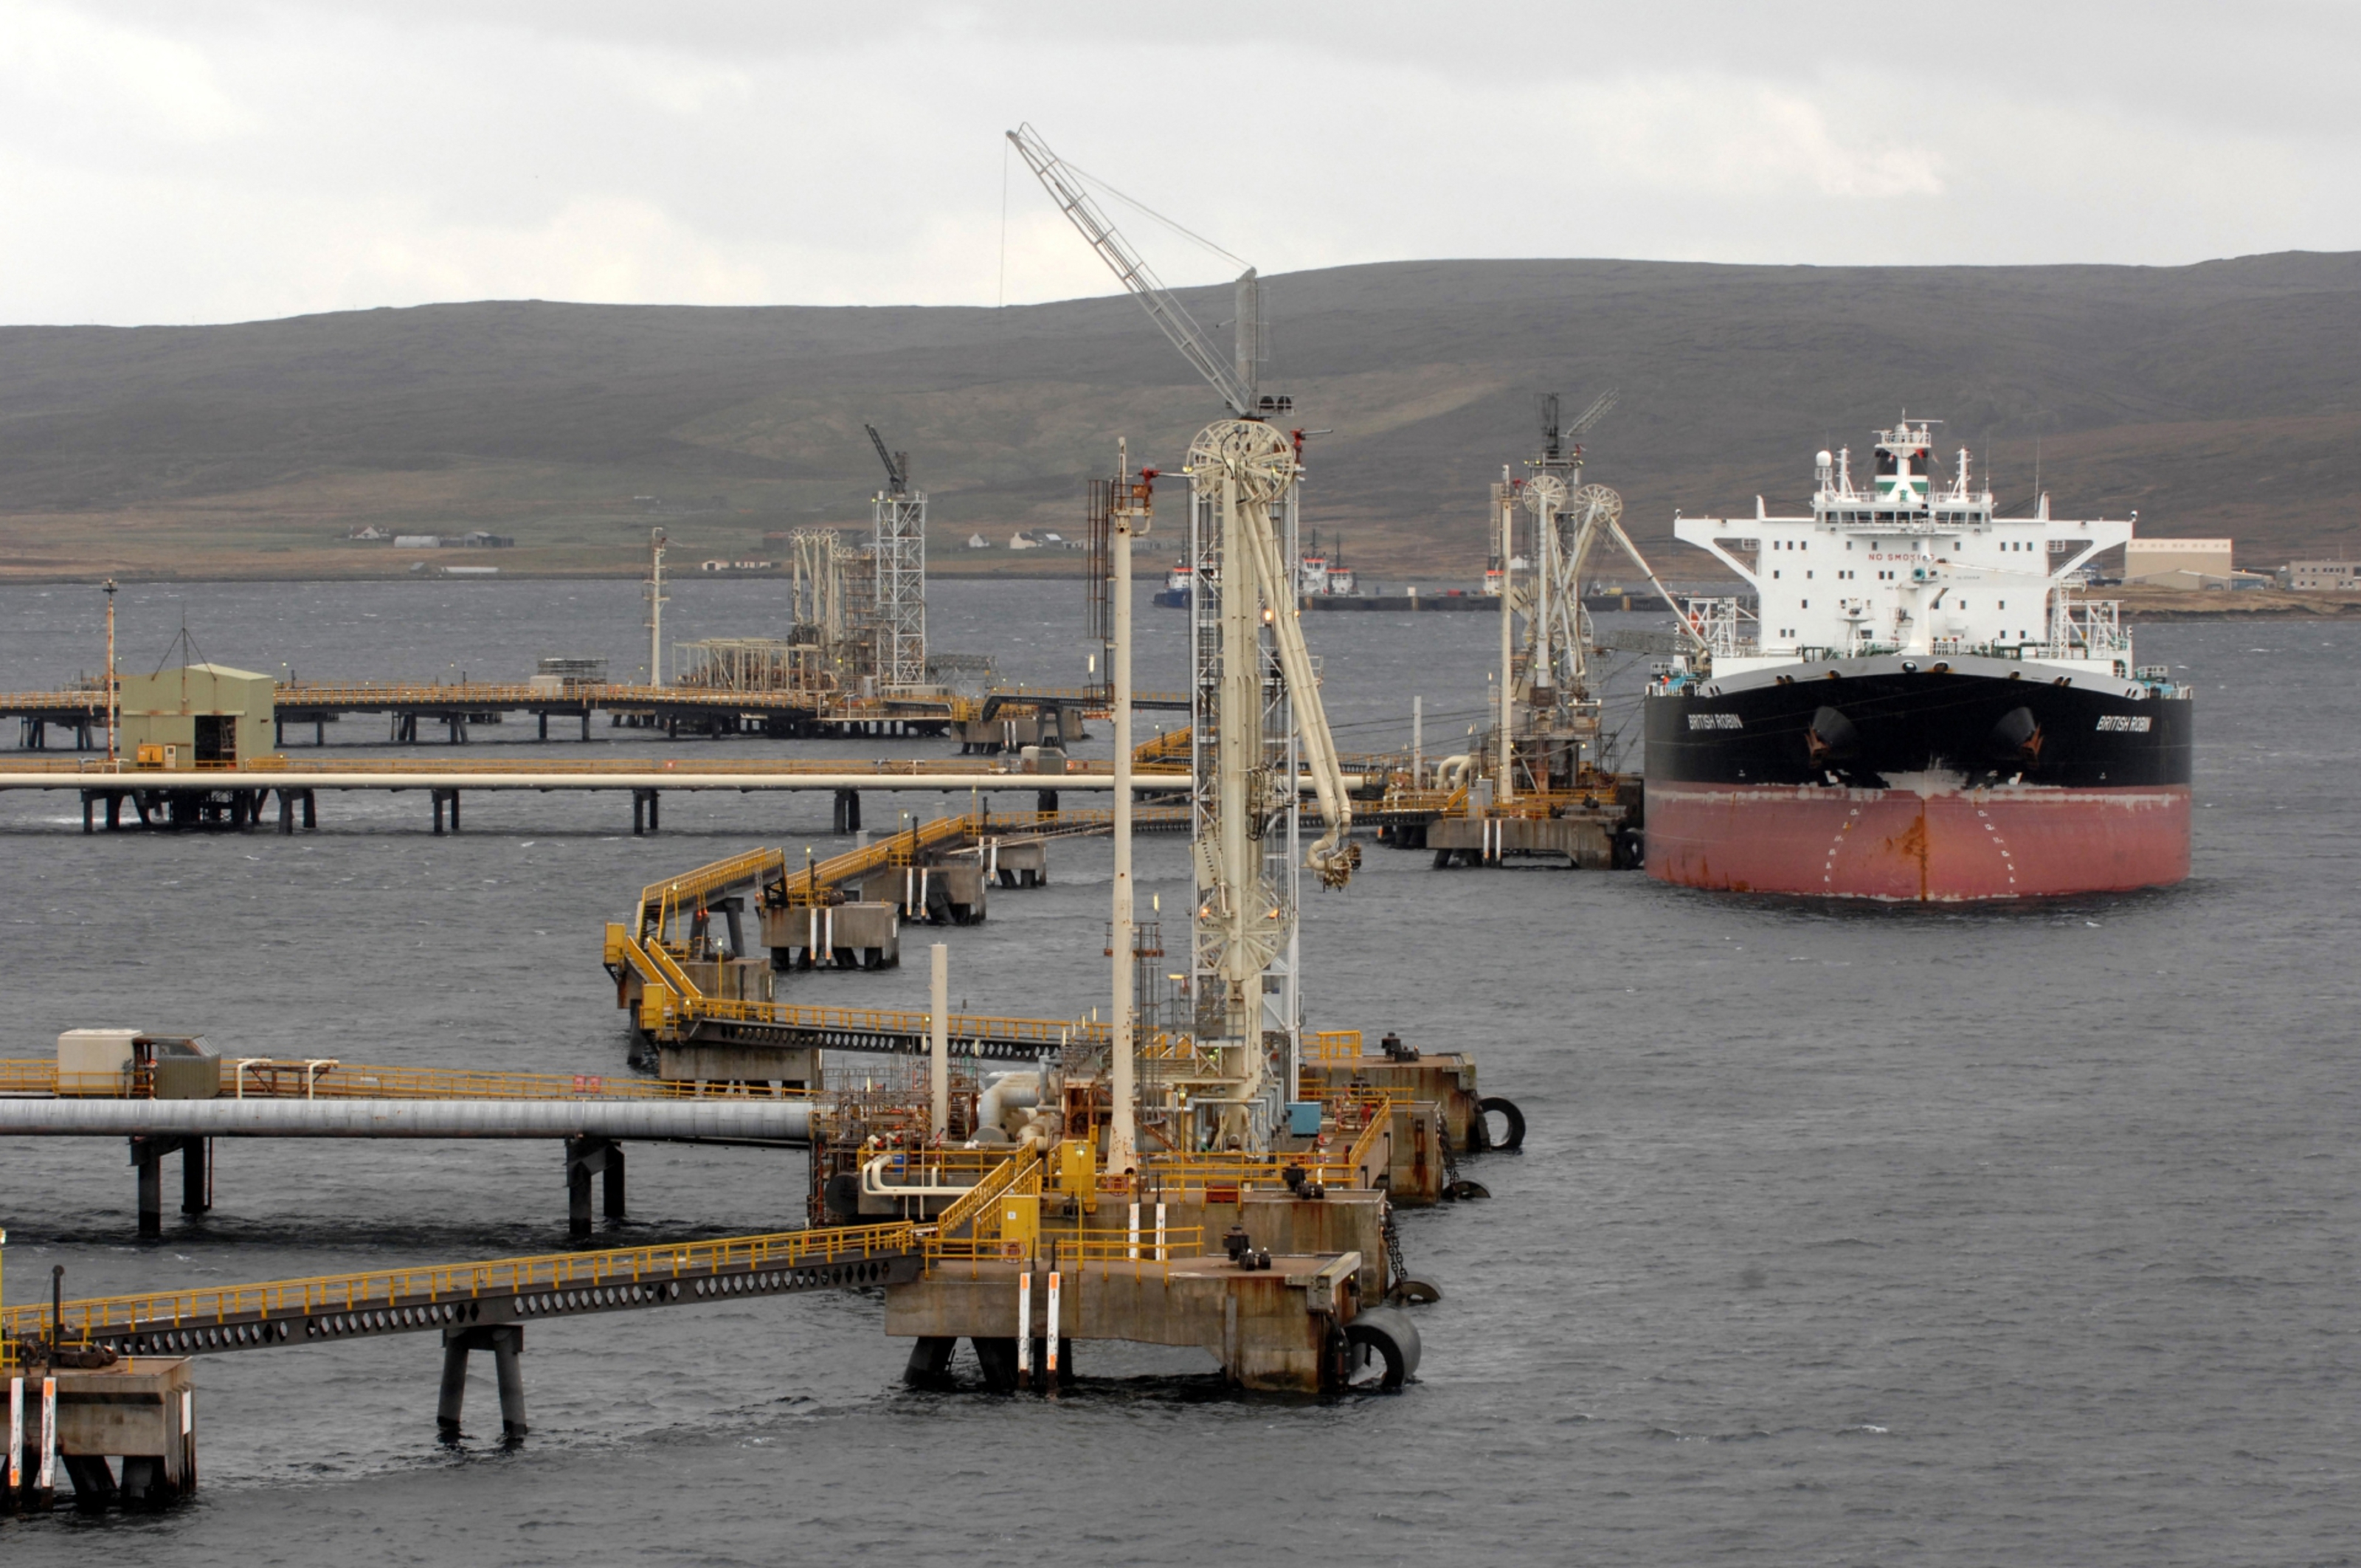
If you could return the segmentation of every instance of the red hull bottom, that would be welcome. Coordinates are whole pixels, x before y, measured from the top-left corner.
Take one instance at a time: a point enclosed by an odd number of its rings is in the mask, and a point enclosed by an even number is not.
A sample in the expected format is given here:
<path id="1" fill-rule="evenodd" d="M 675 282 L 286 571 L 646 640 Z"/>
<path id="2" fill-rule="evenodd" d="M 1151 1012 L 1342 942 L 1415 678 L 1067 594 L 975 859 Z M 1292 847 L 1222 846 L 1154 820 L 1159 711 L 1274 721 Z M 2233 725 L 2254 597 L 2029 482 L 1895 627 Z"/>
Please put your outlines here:
<path id="1" fill-rule="evenodd" d="M 1717 890 L 1919 902 L 1962 902 L 2128 890 L 2180 883 L 2190 872 L 2190 792 L 2186 786 L 2076 790 L 2014 788 L 1927 793 L 1802 786 L 1651 785 L 1646 792 L 1646 870 L 1667 883 Z"/>

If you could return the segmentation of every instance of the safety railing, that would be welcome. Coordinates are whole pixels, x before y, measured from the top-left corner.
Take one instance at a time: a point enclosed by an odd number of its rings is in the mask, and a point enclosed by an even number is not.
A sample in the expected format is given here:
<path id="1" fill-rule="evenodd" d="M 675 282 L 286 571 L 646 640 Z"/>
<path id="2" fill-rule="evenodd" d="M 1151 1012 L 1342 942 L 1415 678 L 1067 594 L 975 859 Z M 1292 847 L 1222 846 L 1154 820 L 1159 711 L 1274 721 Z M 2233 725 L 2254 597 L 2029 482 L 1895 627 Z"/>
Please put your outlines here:
<path id="1" fill-rule="evenodd" d="M 646 988 L 642 1000 L 642 1020 L 659 1016 L 667 1026 L 696 1017 L 729 1022 L 771 1025 L 839 1036 L 922 1037 L 929 1032 L 932 1014 L 920 1011 L 808 1006 L 706 996 L 663 943 L 635 938 L 625 930 L 614 943 L 621 962 L 639 973 Z M 1105 1023 L 953 1014 L 946 1022 L 952 1039 L 1048 1049 L 1077 1044 L 1104 1044 L 1111 1031 Z M 661 1014 L 651 1014 L 649 1007 L 661 1004 Z"/>
<path id="2" fill-rule="evenodd" d="M 1379 1159 L 1381 1146 L 1389 1154 L 1392 1116 L 1389 1113 L 1372 1116 L 1350 1147 L 1345 1162 L 1348 1173 L 1345 1179 L 1354 1186 L 1374 1187 L 1379 1179 L 1389 1174 L 1389 1159 Z"/>
<path id="3" fill-rule="evenodd" d="M 346 1063 L 335 1058 L 229 1058 L 219 1061 L 219 1097 L 236 1099 L 328 1099 L 675 1101 L 794 1100 L 810 1098 L 812 1091 L 755 1082 L 649 1080 L 627 1075 L 532 1073 Z M 121 1072 L 60 1074 L 53 1060 L 30 1058 L 0 1060 L 0 1093 L 94 1098 L 148 1098 L 152 1080 Z"/>
<path id="4" fill-rule="evenodd" d="M 0 713 L 8 713 L 29 709 L 82 711 L 95 716 L 104 714 L 106 705 L 105 692 L 100 690 L 5 693 L 0 695 Z"/>
<path id="5" fill-rule="evenodd" d="M 1356 1060 L 1363 1053 L 1363 1032 L 1356 1029 L 1313 1031 L 1310 1036 L 1310 1059 L 1322 1062 Z"/>
<path id="6" fill-rule="evenodd" d="M 58 1069 L 54 1059 L 0 1059 L 0 1093 L 19 1094 L 52 1094 L 60 1092 Z M 120 1082 L 120 1074 L 104 1075 L 116 1083 Z"/>
<path id="7" fill-rule="evenodd" d="M 558 778 L 651 777 L 672 774 L 757 779 L 785 779 L 811 776 L 891 779 L 920 779 L 989 773 L 1007 780 L 1006 789 L 1056 787 L 1035 779 L 1109 777 L 1113 770 L 1106 761 L 1070 760 L 1063 774 L 1030 774 L 972 760 L 921 759 L 762 760 L 594 759 L 570 762 L 538 759 L 491 761 L 454 758 L 314 759 L 272 754 L 231 762 L 141 767 L 131 758 L 81 757 L 65 759 L 12 756 L 2 771 L 13 773 L 101 774 L 148 781 L 192 773 L 274 772 L 297 779 L 316 774 L 395 779 L 422 775 L 508 775 Z"/>
<path id="8" fill-rule="evenodd" d="M 1185 726 L 1136 745 L 1133 751 L 1133 768 L 1142 772 L 1187 773 L 1192 762 L 1191 729 Z"/>
<path id="9" fill-rule="evenodd" d="M 679 909 L 701 907 L 712 895 L 735 885 L 756 883 L 785 871 L 785 851 L 777 849 L 758 849 L 719 860 L 662 882 L 646 885 L 641 895 L 641 930 L 651 932 L 664 932 Z"/>
<path id="10" fill-rule="evenodd" d="M 930 1273 L 947 1264 L 1025 1263 L 1041 1270 L 1094 1265 L 1169 1277 L 1172 1264 L 1205 1256 L 1203 1226 L 1170 1226 L 1159 1234 L 1151 1223 L 1135 1234 L 1127 1229 L 1079 1229 L 1046 1228 L 1027 1242 L 939 1236 L 922 1237 L 923 1253 Z"/>
<path id="11" fill-rule="evenodd" d="M 66 1335 L 88 1339 L 145 1330 L 183 1328 L 469 1299 L 536 1291 L 653 1283 L 749 1269 L 783 1268 L 908 1255 L 918 1251 L 918 1232 L 906 1222 L 879 1225 L 800 1231 L 591 1252 L 537 1255 L 470 1263 L 374 1270 L 260 1283 L 85 1299 L 63 1303 L 60 1320 Z M 0 1336 L 47 1334 L 50 1308 L 38 1303 L 0 1310 Z"/>
<path id="12" fill-rule="evenodd" d="M 557 707 L 658 706 L 718 707 L 741 709 L 814 711 L 824 704 L 827 694 L 807 690 L 740 691 L 690 686 L 572 684 L 555 690 L 517 683 L 353 683 L 280 685 L 274 694 L 276 710 L 308 712 L 320 708 L 381 709 L 416 706 L 489 711 L 540 707 Z"/>
<path id="13" fill-rule="evenodd" d="M 1159 1155 L 1145 1164 L 1140 1178 L 1142 1187 L 1171 1193 L 1200 1193 L 1228 1189 L 1272 1188 L 1290 1186 L 1290 1171 L 1301 1172 L 1294 1179 L 1343 1187 L 1358 1185 L 1358 1167 L 1349 1155 L 1340 1156 L 1334 1148 L 1268 1155 L 1221 1152 L 1207 1154 Z"/>

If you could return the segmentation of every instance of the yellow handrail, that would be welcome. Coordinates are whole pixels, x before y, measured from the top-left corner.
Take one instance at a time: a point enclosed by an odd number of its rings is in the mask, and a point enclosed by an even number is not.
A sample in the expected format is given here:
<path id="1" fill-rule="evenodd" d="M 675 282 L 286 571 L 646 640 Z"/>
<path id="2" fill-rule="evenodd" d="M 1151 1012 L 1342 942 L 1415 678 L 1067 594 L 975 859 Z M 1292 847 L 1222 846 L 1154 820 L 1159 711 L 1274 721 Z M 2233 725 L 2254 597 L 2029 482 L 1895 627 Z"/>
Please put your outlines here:
<path id="1" fill-rule="evenodd" d="M 654 1080 L 628 1075 L 533 1073 L 230 1057 L 220 1060 L 220 1095 L 230 1098 L 599 1101 L 796 1099 L 809 1098 L 813 1091 L 766 1084 Z M 53 1059 L 0 1059 L 0 1092 L 112 1098 L 130 1097 L 134 1082 L 121 1073 L 60 1075 Z"/>
<path id="2" fill-rule="evenodd" d="M 1153 1226 L 1145 1226 L 1136 1239 L 1127 1230 L 1093 1229 L 1080 1232 L 1045 1227 L 1038 1239 L 1034 1262 L 1046 1268 L 1053 1258 L 1060 1264 L 1120 1262 L 1156 1266 L 1168 1273 L 1170 1261 L 1203 1256 L 1203 1226 L 1168 1226 L 1160 1249 Z M 934 1235 L 921 1239 L 928 1266 L 945 1261 L 972 1262 L 1008 1259 L 1000 1240 Z"/>
<path id="3" fill-rule="evenodd" d="M 1040 1182 L 1040 1159 L 1038 1150 L 1025 1149 L 1012 1155 L 961 1198 L 954 1201 L 938 1218 L 931 1233 L 938 1236 L 950 1236 L 966 1228 L 978 1235 L 984 1234 L 982 1223 L 984 1213 L 1029 1176 L 1037 1192 Z M 996 1222 L 989 1234 L 997 1234 Z"/>
<path id="4" fill-rule="evenodd" d="M 1378 1143 L 1389 1136 L 1392 1117 L 1389 1109 L 1386 1114 L 1373 1114 L 1352 1146 L 1345 1162 L 1352 1173 L 1350 1179 L 1360 1185 L 1374 1186 L 1378 1177 L 1386 1172 L 1370 1168 Z"/>
<path id="5" fill-rule="evenodd" d="M 1361 1030 L 1315 1030 L 1312 1036 L 1312 1059 L 1319 1062 L 1357 1059 L 1363 1053 L 1363 1035 Z"/>

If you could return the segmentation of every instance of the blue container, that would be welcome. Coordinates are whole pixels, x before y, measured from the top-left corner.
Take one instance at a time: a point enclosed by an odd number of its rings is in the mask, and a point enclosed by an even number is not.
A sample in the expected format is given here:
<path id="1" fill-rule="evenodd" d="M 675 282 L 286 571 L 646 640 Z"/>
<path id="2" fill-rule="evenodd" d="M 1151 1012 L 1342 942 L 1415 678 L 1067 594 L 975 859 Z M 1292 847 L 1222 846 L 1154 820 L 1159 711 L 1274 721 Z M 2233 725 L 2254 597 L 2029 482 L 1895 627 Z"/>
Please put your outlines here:
<path id="1" fill-rule="evenodd" d="M 1288 1107 L 1288 1129 L 1290 1135 L 1306 1136 L 1317 1135 L 1321 1128 L 1322 1104 L 1315 1102 L 1289 1102 Z"/>

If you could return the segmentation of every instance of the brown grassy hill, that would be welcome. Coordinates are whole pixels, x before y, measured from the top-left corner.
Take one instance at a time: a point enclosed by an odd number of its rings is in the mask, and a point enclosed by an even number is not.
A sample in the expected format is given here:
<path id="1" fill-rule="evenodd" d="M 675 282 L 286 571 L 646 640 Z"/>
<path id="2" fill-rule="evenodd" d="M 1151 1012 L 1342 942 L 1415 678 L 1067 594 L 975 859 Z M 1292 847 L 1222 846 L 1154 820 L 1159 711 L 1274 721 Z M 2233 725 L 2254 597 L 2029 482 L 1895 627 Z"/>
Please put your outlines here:
<path id="1" fill-rule="evenodd" d="M 862 521 L 878 471 L 861 423 L 877 422 L 933 496 L 939 565 L 1040 565 L 950 547 L 972 533 L 1074 520 L 1084 477 L 1108 466 L 1118 433 L 1143 460 L 1172 466 L 1215 405 L 1130 301 L 1118 297 L 1006 310 L 615 307 L 519 302 L 382 310 L 207 328 L 0 328 L 0 574 L 160 572 L 222 576 L 388 574 L 410 561 L 341 536 L 360 522 L 423 532 L 486 528 L 518 538 L 506 571 L 631 571 L 652 521 L 664 521 L 685 557 L 756 554 L 765 532 Z M 1466 574 L 1480 565 L 1484 484 L 1532 447 L 1538 394 L 1622 388 L 1622 404 L 1590 435 L 1591 477 L 1619 487 L 1642 540 L 1665 538 L 1675 508 L 1697 513 L 1800 499 L 1821 444 L 1861 445 L 1903 406 L 1947 420 L 1945 446 L 1971 445 L 2008 501 L 2030 501 L 2036 466 L 2062 512 L 2140 512 L 2145 532 L 2235 535 L 2251 564 L 2360 545 L 2361 413 L 2350 345 L 2361 339 L 2361 255 L 2279 254 L 2181 268 L 1810 269 L 1600 261 L 1414 262 L 1281 276 L 1266 284 L 1274 347 L 1265 386 L 1290 392 L 1312 438 L 1305 514 L 1378 573 Z M 1226 290 L 1186 296 L 1203 322 L 1227 315 Z"/>

